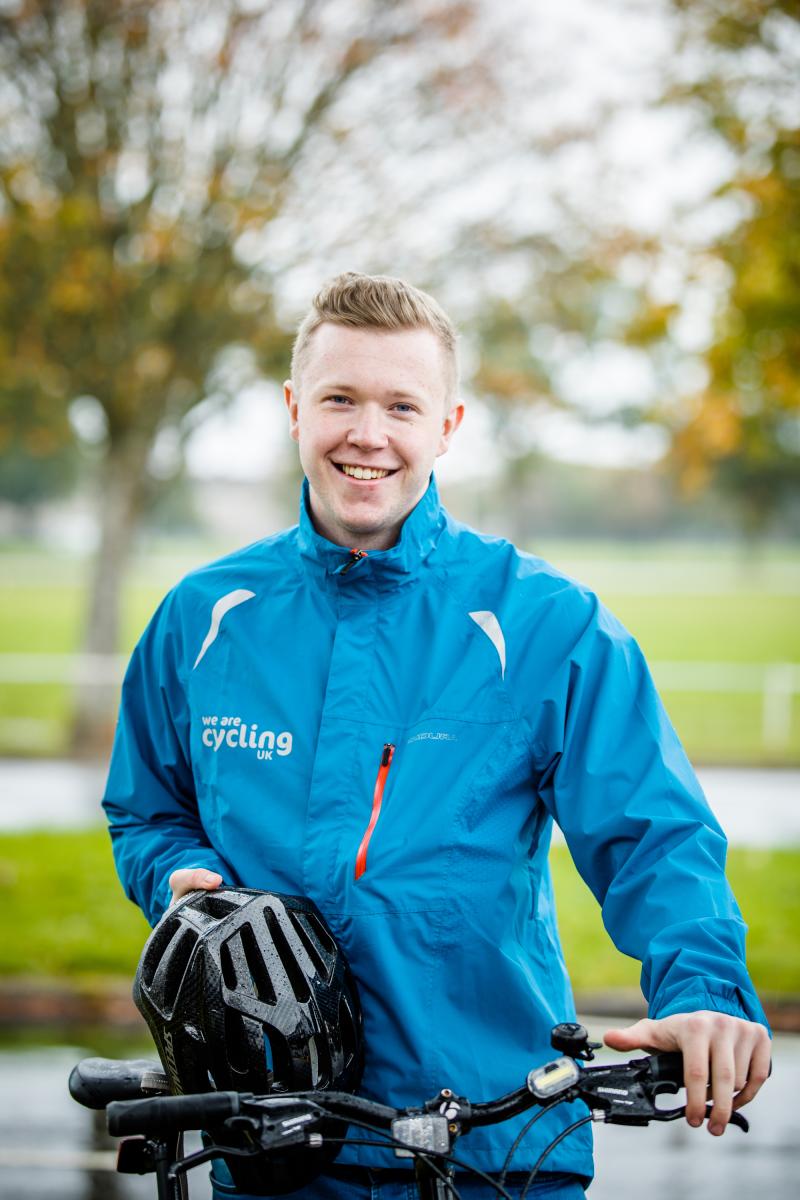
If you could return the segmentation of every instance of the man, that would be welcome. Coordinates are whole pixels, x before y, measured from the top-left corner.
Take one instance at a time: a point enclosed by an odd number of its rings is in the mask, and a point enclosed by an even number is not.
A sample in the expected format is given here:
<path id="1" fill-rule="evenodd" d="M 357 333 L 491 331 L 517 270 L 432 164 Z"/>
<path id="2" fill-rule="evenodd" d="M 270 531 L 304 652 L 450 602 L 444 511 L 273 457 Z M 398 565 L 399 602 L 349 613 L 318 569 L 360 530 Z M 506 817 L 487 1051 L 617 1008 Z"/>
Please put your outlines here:
<path id="1" fill-rule="evenodd" d="M 128 673 L 105 803 L 121 879 L 152 921 L 186 891 L 229 883 L 308 895 L 318 904 L 343 946 L 359 983 L 365 1017 L 365 1093 L 389 1103 L 411 1104 L 449 1085 L 477 1100 L 518 1087 L 528 1066 L 549 1056 L 549 1028 L 575 1015 L 556 930 L 547 858 L 552 820 L 556 819 L 620 949 L 639 958 L 651 1018 L 605 1036 L 614 1049 L 680 1049 L 684 1053 L 690 1125 L 704 1120 L 708 1080 L 714 1105 L 708 1129 L 722 1134 L 732 1111 L 754 1097 L 769 1070 L 769 1037 L 743 962 L 743 923 L 723 877 L 724 841 L 653 688 L 639 648 L 592 594 L 505 542 L 481 536 L 454 521 L 441 509 L 431 471 L 461 423 L 453 326 L 434 300 L 399 280 L 345 274 L 323 288 L 298 332 L 285 398 L 305 477 L 299 525 L 193 573 L 165 599 L 134 654 Z M 322 1181 L 309 1195 L 368 1195 L 397 1161 L 369 1146 L 343 1150 L 336 1180 Z M 540 1194 L 576 1196 L 591 1175 L 590 1139 L 584 1126 L 552 1150 Z M 459 1151 L 484 1171 L 499 1171 L 512 1136 L 508 1126 L 473 1132 Z M 546 1143 L 575 1116 L 561 1109 L 547 1113 L 526 1138 L 515 1167 L 530 1166 Z M 458 1183 L 463 1195 L 488 1195 L 467 1178 Z"/>

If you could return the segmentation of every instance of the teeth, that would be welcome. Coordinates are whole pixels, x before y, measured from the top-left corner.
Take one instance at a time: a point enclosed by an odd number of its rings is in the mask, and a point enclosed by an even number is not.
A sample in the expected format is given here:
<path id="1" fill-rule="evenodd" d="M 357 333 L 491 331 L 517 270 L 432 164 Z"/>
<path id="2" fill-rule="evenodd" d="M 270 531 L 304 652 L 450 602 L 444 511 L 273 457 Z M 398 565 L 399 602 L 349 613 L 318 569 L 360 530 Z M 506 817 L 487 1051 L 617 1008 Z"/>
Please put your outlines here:
<path id="1" fill-rule="evenodd" d="M 354 478 L 371 480 L 384 478 L 389 474 L 389 470 L 356 466 L 352 466 L 348 464 L 343 464 L 342 469 L 345 474 Z"/>

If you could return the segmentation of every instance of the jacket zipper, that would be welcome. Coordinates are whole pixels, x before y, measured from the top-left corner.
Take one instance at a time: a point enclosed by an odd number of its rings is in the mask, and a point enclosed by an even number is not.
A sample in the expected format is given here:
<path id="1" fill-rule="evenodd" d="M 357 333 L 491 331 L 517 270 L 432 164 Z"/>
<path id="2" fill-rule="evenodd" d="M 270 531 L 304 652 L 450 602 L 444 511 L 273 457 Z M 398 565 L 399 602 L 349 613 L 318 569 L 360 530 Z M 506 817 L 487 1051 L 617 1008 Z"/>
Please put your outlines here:
<path id="1" fill-rule="evenodd" d="M 350 557 L 340 569 L 338 573 L 342 575 L 346 573 L 359 561 L 363 558 L 368 556 L 368 552 L 355 548 L 350 550 Z"/>
<path id="2" fill-rule="evenodd" d="M 395 744 L 385 743 L 383 749 L 374 790 L 372 810 L 370 820 L 362 839 L 357 853 L 355 869 L 355 880 L 358 881 L 365 871 L 367 864 L 367 852 L 369 843 L 380 815 L 384 788 L 395 750 Z"/>

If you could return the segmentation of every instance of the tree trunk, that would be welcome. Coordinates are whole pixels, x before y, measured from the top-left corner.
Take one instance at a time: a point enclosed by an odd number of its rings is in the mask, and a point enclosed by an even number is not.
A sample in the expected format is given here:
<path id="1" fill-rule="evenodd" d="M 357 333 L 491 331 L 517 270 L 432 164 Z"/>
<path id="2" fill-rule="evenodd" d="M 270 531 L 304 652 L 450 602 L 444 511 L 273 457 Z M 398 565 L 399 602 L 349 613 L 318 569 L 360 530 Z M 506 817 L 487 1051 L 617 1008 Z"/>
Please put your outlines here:
<path id="1" fill-rule="evenodd" d="M 150 442 L 145 436 L 135 435 L 110 450 L 104 466 L 102 488 L 98 497 L 100 539 L 91 572 L 87 620 L 82 641 L 82 653 L 92 656 L 114 655 L 120 651 L 121 607 L 122 586 L 147 485 L 145 471 Z M 113 737 L 119 697 L 119 684 L 109 677 L 108 669 L 98 662 L 96 673 L 92 668 L 76 687 L 72 734 L 72 752 L 86 756 L 104 756 L 109 750 Z"/>

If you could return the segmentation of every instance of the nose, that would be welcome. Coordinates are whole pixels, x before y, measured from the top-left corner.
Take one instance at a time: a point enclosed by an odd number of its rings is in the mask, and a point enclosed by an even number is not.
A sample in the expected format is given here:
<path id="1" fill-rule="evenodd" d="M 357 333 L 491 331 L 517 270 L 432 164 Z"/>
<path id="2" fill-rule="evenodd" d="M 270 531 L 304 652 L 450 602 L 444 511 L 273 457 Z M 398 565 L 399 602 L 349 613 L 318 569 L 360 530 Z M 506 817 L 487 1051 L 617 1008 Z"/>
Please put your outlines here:
<path id="1" fill-rule="evenodd" d="M 384 425 L 384 415 L 382 407 L 378 404 L 367 403 L 360 405 L 354 410 L 351 427 L 347 436 L 348 444 L 364 449 L 376 449 L 386 447 L 388 440 Z"/>

